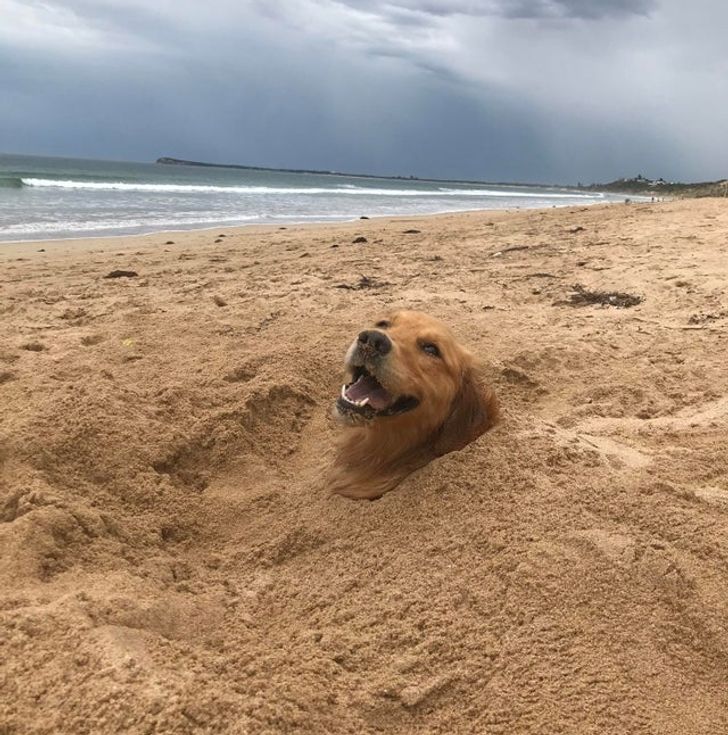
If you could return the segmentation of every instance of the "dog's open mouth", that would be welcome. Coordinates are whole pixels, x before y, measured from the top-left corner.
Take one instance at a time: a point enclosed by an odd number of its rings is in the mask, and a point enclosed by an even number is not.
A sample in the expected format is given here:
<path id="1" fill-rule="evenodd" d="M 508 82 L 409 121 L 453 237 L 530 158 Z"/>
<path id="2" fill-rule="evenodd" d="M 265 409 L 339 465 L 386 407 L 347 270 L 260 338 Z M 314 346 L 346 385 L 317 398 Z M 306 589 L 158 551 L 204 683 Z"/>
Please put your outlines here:
<path id="1" fill-rule="evenodd" d="M 391 416 L 403 413 L 414 409 L 419 403 L 418 399 L 411 396 L 394 396 L 371 374 L 362 365 L 354 368 L 351 383 L 342 386 L 341 394 L 337 402 L 337 406 L 340 412 L 346 414 L 355 414 L 367 419 L 379 416 Z"/>

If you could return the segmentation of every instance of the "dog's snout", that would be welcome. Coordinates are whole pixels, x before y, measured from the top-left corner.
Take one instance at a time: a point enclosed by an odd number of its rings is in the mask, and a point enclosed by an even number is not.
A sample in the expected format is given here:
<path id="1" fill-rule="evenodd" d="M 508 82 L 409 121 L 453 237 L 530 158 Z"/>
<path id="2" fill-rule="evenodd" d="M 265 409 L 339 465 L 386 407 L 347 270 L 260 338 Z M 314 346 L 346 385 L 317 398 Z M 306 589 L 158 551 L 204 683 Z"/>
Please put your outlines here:
<path id="1" fill-rule="evenodd" d="M 381 356 L 386 355 L 392 349 L 392 343 L 388 336 L 382 332 L 375 330 L 367 330 L 360 333 L 358 337 L 358 341 L 359 345 L 369 349 Z"/>

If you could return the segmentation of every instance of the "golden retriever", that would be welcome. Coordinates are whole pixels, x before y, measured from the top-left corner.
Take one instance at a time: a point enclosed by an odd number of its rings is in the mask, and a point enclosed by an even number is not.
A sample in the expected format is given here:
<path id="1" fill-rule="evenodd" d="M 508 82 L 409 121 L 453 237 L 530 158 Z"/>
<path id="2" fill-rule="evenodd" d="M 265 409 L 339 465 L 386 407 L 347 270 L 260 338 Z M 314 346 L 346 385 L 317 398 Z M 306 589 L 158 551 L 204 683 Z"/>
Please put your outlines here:
<path id="1" fill-rule="evenodd" d="M 362 331 L 348 349 L 345 360 L 348 378 L 335 405 L 334 414 L 344 428 L 330 475 L 331 490 L 347 497 L 374 500 L 396 486 L 409 474 L 437 457 L 463 448 L 493 426 L 498 418 L 498 405 L 494 393 L 482 380 L 472 355 L 456 341 L 449 329 L 436 319 L 418 311 L 397 311 L 376 322 L 373 328 Z"/>

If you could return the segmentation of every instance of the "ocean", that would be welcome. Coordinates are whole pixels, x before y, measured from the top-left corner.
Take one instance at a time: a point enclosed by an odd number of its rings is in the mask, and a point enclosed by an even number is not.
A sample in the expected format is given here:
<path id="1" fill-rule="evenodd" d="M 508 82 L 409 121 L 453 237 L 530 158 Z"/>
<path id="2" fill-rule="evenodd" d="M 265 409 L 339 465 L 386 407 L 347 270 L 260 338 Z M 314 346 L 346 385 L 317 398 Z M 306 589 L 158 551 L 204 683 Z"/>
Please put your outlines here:
<path id="1" fill-rule="evenodd" d="M 581 205 L 623 199 L 619 196 L 559 188 L 460 183 L 422 180 L 374 178 L 334 174 L 299 173 L 145 163 L 134 163 L 0 154 L 0 241 L 37 240 L 56 238 L 101 236 L 248 224 L 317 222 L 354 219 L 362 216 L 413 215 L 481 209 L 502 209 Z"/>

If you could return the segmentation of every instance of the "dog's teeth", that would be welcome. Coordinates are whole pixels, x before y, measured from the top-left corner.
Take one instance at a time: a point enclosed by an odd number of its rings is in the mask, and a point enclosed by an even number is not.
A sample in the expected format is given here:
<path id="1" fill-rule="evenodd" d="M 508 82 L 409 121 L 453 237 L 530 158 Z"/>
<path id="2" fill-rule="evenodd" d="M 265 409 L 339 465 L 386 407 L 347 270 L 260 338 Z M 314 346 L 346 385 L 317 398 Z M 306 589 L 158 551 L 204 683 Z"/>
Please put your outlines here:
<path id="1" fill-rule="evenodd" d="M 348 397 L 346 393 L 348 387 L 346 384 L 341 387 L 341 398 L 349 404 L 353 406 L 362 407 L 366 406 L 369 402 L 369 397 L 366 397 L 360 400 L 354 400 Z"/>

